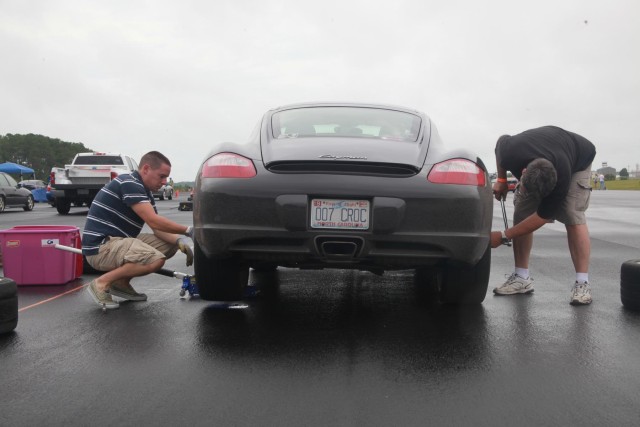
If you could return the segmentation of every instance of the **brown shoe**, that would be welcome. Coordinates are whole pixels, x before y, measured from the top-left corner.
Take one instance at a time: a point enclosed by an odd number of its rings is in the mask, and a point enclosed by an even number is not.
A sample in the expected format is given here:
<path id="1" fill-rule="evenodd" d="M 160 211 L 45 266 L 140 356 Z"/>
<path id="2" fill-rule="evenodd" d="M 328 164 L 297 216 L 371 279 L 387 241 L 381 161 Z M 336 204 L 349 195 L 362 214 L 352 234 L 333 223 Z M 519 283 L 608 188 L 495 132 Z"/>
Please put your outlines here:
<path id="1" fill-rule="evenodd" d="M 136 292 L 134 288 L 128 283 L 123 280 L 119 280 L 112 283 L 108 292 L 113 296 L 125 299 L 131 301 L 147 301 L 147 295 L 143 293 Z"/>
<path id="2" fill-rule="evenodd" d="M 91 281 L 87 287 L 87 291 L 92 298 L 101 308 L 106 309 L 114 309 L 119 307 L 118 303 L 114 301 L 109 293 L 101 291 L 96 287 L 95 280 Z"/>

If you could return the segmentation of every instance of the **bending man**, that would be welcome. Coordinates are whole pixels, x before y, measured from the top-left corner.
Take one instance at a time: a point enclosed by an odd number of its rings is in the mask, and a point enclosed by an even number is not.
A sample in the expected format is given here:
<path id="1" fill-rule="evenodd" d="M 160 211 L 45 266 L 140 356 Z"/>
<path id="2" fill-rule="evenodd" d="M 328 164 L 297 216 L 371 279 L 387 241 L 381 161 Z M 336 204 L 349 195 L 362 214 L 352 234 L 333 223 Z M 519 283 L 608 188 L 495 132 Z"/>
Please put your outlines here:
<path id="1" fill-rule="evenodd" d="M 588 207 L 591 188 L 590 182 L 591 165 L 596 153 L 595 145 L 581 136 L 554 126 L 547 126 L 523 132 L 514 136 L 504 135 L 498 139 L 495 150 L 499 178 L 492 188 L 497 200 L 505 197 L 508 191 L 506 176 L 508 170 L 520 180 L 514 196 L 514 226 L 503 232 L 495 231 L 491 232 L 491 244 L 494 249 L 512 239 L 515 264 L 514 273 L 502 284 L 494 289 L 494 294 L 505 295 L 533 292 L 533 280 L 529 274 L 529 260 L 533 242 L 533 232 L 547 223 L 557 219 L 566 226 L 570 254 L 577 274 L 571 295 L 570 304 L 575 305 L 591 304 L 592 300 L 588 277 L 590 242 L 585 212 Z"/>
<path id="2" fill-rule="evenodd" d="M 171 163 L 165 156 L 154 150 L 142 156 L 138 170 L 130 174 L 121 174 L 102 188 L 93 201 L 89 210 L 82 238 L 83 254 L 91 266 L 97 270 L 107 272 L 91 282 L 88 287 L 88 292 L 98 305 L 105 308 L 118 308 L 119 304 L 113 300 L 112 295 L 131 301 L 147 301 L 147 295 L 135 291 L 129 282 L 132 278 L 147 275 L 162 268 L 166 259 L 172 257 L 179 249 L 187 255 L 187 266 L 193 262 L 193 255 L 187 239 L 182 235 L 191 237 L 192 227 L 178 224 L 158 214 L 152 192 L 157 191 L 166 183 L 171 171 Z M 140 233 L 145 223 L 152 229 L 153 233 Z"/>

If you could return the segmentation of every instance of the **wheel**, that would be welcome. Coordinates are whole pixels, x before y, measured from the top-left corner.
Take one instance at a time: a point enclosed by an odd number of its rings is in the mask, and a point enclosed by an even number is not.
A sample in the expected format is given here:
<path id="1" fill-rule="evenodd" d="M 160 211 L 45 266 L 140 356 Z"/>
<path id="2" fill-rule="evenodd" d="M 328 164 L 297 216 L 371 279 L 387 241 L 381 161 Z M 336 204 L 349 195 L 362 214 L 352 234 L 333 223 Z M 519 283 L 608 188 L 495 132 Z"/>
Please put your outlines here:
<path id="1" fill-rule="evenodd" d="M 247 283 L 249 270 L 248 266 L 237 258 L 234 257 L 222 259 L 208 258 L 202 251 L 197 241 L 194 241 L 194 270 L 200 297 L 205 300 L 226 301 L 234 301 L 241 300 L 243 295 L 243 290 Z"/>
<path id="2" fill-rule="evenodd" d="M 620 285 L 621 295 L 621 301 L 624 307 L 633 310 L 640 310 L 640 260 L 630 260 L 623 263 L 621 267 L 621 281 Z"/>
<path id="3" fill-rule="evenodd" d="M 169 199 L 167 200 L 172 200 L 173 198 L 173 193 L 174 192 L 170 191 L 167 198 Z"/>
<path id="4" fill-rule="evenodd" d="M 3 212 L 5 209 L 5 202 L 4 197 L 0 196 L 0 212 Z"/>
<path id="5" fill-rule="evenodd" d="M 444 268 L 441 286 L 439 292 L 440 301 L 446 304 L 480 304 L 485 298 L 487 291 L 490 273 L 491 255 L 491 247 L 488 246 L 483 256 L 477 264 L 471 267 L 463 265 L 448 265 Z"/>
<path id="6" fill-rule="evenodd" d="M 17 286 L 15 282 L 8 278 L 0 278 L 0 334 L 1 334 L 13 331 L 17 325 L 18 319 L 18 309 Z"/>
<path id="7" fill-rule="evenodd" d="M 26 205 L 23 207 L 24 211 L 32 211 L 34 207 L 34 199 L 32 195 L 28 196 L 28 197 Z"/>
<path id="8" fill-rule="evenodd" d="M 56 208 L 59 214 L 64 215 L 68 214 L 70 210 L 71 206 L 71 202 L 65 199 L 58 199 L 60 200 L 56 200 Z"/>

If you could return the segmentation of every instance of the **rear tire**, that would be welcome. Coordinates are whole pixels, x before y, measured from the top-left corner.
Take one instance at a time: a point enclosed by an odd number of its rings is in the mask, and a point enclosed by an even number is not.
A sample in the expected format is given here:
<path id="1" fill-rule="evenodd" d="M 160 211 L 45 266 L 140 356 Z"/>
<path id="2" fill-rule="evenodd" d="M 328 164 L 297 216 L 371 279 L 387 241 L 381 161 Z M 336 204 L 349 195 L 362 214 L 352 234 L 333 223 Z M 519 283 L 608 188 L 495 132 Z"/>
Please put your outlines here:
<path id="1" fill-rule="evenodd" d="M 196 240 L 194 242 L 194 270 L 200 297 L 205 300 L 224 301 L 237 301 L 242 299 L 244 289 L 248 281 L 249 269 L 248 265 L 235 257 L 221 259 L 209 258 L 205 255 Z"/>
<path id="2" fill-rule="evenodd" d="M 71 206 L 71 202 L 65 199 L 57 199 L 56 202 L 56 208 L 59 214 L 61 215 L 65 215 L 69 213 Z"/>
<path id="3" fill-rule="evenodd" d="M 477 264 L 471 267 L 464 265 L 447 265 L 444 270 L 442 280 L 439 297 L 441 302 L 448 304 L 480 304 L 486 296 L 489 281 L 491 258 L 491 247 L 488 246 L 483 256 Z"/>
<path id="4" fill-rule="evenodd" d="M 621 267 L 621 281 L 620 285 L 621 295 L 621 301 L 624 307 L 633 310 L 640 311 L 640 260 L 630 260 L 623 263 Z"/>
<path id="5" fill-rule="evenodd" d="M 173 198 L 173 193 L 174 192 L 170 191 L 168 197 L 167 196 L 168 200 L 172 200 Z"/>
<path id="6" fill-rule="evenodd" d="M 2 212 L 4 211 L 6 206 L 5 202 L 4 197 L 0 196 L 0 212 Z"/>

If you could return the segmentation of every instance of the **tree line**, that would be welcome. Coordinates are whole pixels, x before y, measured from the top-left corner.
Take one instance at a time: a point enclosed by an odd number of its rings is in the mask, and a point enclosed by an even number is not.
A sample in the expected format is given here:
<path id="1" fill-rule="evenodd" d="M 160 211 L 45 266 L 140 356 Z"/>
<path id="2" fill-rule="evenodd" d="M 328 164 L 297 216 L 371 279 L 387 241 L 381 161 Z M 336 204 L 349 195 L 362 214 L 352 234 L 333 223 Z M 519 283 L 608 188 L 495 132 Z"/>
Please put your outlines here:
<path id="1" fill-rule="evenodd" d="M 68 142 L 57 139 L 35 134 L 28 134 L 24 135 L 16 134 L 7 134 L 5 135 L 0 135 L 0 163 L 10 162 L 26 166 L 34 170 L 36 179 L 47 181 L 52 167 L 56 166 L 61 167 L 71 162 L 77 153 L 95 151 L 87 147 L 82 143 Z"/>

